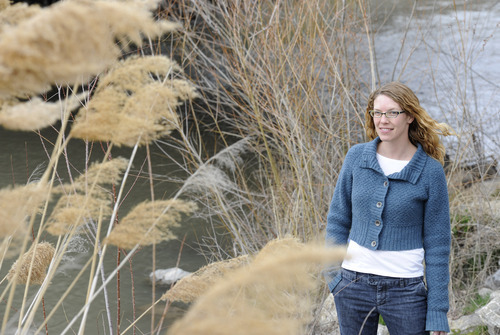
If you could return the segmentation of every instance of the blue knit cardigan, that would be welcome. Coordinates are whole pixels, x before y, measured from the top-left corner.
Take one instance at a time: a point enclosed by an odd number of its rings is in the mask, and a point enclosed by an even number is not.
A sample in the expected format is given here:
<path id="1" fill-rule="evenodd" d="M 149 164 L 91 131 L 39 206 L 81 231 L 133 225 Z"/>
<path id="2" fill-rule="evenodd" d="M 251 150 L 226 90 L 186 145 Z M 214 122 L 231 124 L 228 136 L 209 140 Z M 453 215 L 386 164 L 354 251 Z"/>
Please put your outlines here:
<path id="1" fill-rule="evenodd" d="M 328 244 L 344 245 L 350 239 L 363 246 L 372 250 L 407 250 L 421 248 L 425 249 L 425 277 L 428 291 L 426 331 L 449 331 L 447 316 L 449 305 L 448 289 L 449 271 L 448 267 L 451 239 L 447 185 L 443 168 L 440 163 L 426 154 L 420 144 L 410 162 L 400 172 L 385 176 L 376 158 L 376 150 L 381 139 L 377 138 L 371 142 L 355 145 L 348 152 L 339 175 L 327 218 L 326 239 Z M 328 283 L 331 292 L 341 279 L 338 270 L 328 273 L 332 280 Z"/>

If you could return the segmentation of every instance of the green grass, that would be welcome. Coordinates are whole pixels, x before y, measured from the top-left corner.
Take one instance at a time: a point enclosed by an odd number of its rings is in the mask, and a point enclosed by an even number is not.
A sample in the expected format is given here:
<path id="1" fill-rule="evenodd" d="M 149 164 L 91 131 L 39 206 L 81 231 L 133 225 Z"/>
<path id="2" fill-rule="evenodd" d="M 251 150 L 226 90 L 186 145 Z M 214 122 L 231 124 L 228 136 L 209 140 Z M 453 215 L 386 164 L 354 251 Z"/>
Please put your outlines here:
<path id="1" fill-rule="evenodd" d="M 464 308 L 464 314 L 471 314 L 473 313 L 480 308 L 486 305 L 490 300 L 490 296 L 489 294 L 484 296 L 480 296 L 477 292 L 470 300 L 469 304 Z"/>
<path id="2" fill-rule="evenodd" d="M 465 333 L 456 330 L 452 330 L 451 334 L 454 335 L 489 335 L 488 329 L 487 326 L 476 326 L 472 331 Z"/>

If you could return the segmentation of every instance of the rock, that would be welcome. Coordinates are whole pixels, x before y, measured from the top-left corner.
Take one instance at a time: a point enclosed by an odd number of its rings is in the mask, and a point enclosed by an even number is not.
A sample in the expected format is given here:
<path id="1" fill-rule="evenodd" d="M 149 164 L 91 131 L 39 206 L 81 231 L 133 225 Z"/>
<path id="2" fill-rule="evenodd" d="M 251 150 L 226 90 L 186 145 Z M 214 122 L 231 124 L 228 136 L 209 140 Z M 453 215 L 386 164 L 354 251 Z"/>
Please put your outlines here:
<path id="1" fill-rule="evenodd" d="M 496 291 L 491 293 L 490 297 L 491 299 L 489 303 L 475 312 L 480 317 L 484 324 L 488 326 L 489 332 L 491 334 L 500 334 L 500 291 Z"/>
<path id="2" fill-rule="evenodd" d="M 320 308 L 319 316 L 317 324 L 315 328 L 314 334 L 319 335 L 336 335 L 340 334 L 338 328 L 337 315 L 334 302 L 333 295 L 329 293 Z"/>
<path id="3" fill-rule="evenodd" d="M 389 332 L 387 327 L 383 325 L 379 324 L 377 332 L 377 335 L 389 335 Z"/>
<path id="4" fill-rule="evenodd" d="M 170 285 L 183 278 L 191 274 L 191 272 L 185 271 L 177 267 L 173 267 L 175 268 L 161 269 L 154 271 L 154 278 L 157 285 Z M 151 272 L 149 276 L 152 283 L 153 281 L 153 272 Z"/>
<path id="5" fill-rule="evenodd" d="M 479 326 L 487 326 L 489 335 L 500 335 L 500 291 L 493 291 L 486 289 L 482 293 L 490 294 L 490 302 L 476 311 L 472 314 L 463 316 L 456 320 L 450 320 L 450 328 L 460 334 L 468 332 Z"/>
<path id="6" fill-rule="evenodd" d="M 492 294 L 493 290 L 489 288 L 483 287 L 478 290 L 478 294 L 482 297 L 490 296 Z"/>
<path id="7" fill-rule="evenodd" d="M 453 331 L 457 331 L 460 333 L 458 334 L 464 333 L 468 331 L 472 331 L 476 327 L 484 325 L 482 320 L 481 319 L 476 313 L 469 315 L 465 315 L 455 320 L 450 320 L 450 329 Z"/>
<path id="8" fill-rule="evenodd" d="M 500 270 L 497 270 L 494 274 L 488 277 L 485 282 L 485 286 L 493 290 L 497 290 L 500 289 Z"/>

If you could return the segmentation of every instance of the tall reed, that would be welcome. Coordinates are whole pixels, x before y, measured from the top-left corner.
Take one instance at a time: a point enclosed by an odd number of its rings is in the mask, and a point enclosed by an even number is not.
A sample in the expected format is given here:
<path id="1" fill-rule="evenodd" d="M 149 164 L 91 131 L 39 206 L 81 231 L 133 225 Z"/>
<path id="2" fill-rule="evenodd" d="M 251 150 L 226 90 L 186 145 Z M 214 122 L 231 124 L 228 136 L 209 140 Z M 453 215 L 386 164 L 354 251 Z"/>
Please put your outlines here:
<path id="1" fill-rule="evenodd" d="M 183 100 L 196 98 L 194 87 L 179 75 L 182 71 L 174 62 L 165 57 L 143 56 L 117 61 L 132 44 L 139 48 L 144 41 L 173 31 L 179 27 L 171 22 L 153 19 L 151 13 L 157 6 L 157 1 L 127 2 L 81 1 L 58 3 L 47 8 L 2 5 L 0 37 L 0 71 L 2 75 L 0 86 L 0 121 L 3 126 L 18 130 L 32 130 L 60 124 L 49 162 L 39 180 L 25 186 L 1 191 L 4 201 L 2 210 L 9 225 L 1 223 L 2 249 L 0 263 L 17 258 L 1 287 L 2 315 L 1 334 L 9 333 L 14 327 L 21 334 L 50 330 L 50 321 L 66 302 L 78 307 L 76 313 L 67 315 L 69 321 L 57 333 L 66 334 L 75 324 L 80 334 L 85 333 L 90 309 L 98 297 L 104 297 L 107 320 L 102 323 L 109 333 L 119 332 L 120 310 L 112 317 L 109 284 L 142 244 L 157 243 L 173 235 L 157 228 L 177 225 L 181 213 L 193 211 L 194 205 L 176 198 L 160 201 L 150 200 L 145 209 L 150 220 L 142 220 L 140 213 L 132 212 L 137 220 L 124 216 L 124 226 L 119 225 L 119 212 L 125 187 L 138 147 L 149 143 L 179 127 L 175 109 Z M 93 253 L 66 290 L 47 315 L 44 300 L 45 294 L 55 294 L 50 285 L 64 265 L 67 252 L 80 235 L 93 245 Z M 85 167 L 83 171 L 74 172 L 67 151 L 68 142 L 83 138 L 88 149 L 92 140 L 108 142 L 102 163 Z M 112 243 L 115 236 L 135 223 L 144 230 L 126 245 L 132 251 L 112 269 L 105 269 L 103 262 L 108 246 L 104 241 Z M 86 297 L 82 305 L 68 300 L 71 292 L 79 289 L 77 282 L 85 274 L 89 277 Z M 111 159 L 112 144 L 132 147 L 130 159 Z M 38 94 L 42 94 L 52 87 L 56 88 L 56 103 L 42 101 Z M 63 183 L 57 166 L 64 158 L 70 180 Z M 47 249 L 40 239 L 48 233 L 55 235 L 54 247 Z M 67 131 L 72 110 L 82 107 L 71 129 Z M 86 162 L 90 160 L 89 150 L 84 153 Z M 161 231 L 165 236 L 148 237 Z M 88 78 L 102 74 L 102 80 Z M 94 127 L 102 133 L 96 139 Z M 39 284 L 39 288 L 31 289 L 29 284 Z M 83 94 L 76 94 L 76 90 L 84 90 Z M 14 195 L 17 203 L 10 201 Z"/>
<path id="2" fill-rule="evenodd" d="M 186 6 L 180 13 L 196 13 L 196 18 L 192 19 L 205 34 L 185 34 L 181 42 L 191 57 L 183 59 L 184 65 L 193 68 L 193 76 L 204 89 L 199 92 L 209 103 L 205 110 L 215 118 L 212 123 L 205 118 L 194 122 L 207 123 L 227 144 L 227 152 L 211 160 L 231 159 L 231 144 L 245 147 L 248 168 L 225 168 L 226 174 L 235 184 L 233 189 L 207 195 L 206 203 L 223 220 L 233 241 L 235 253 L 246 253 L 258 250 L 270 239 L 288 234 L 308 239 L 318 235 L 324 226 L 325 208 L 344 155 L 351 145 L 362 140 L 362 112 L 358 101 L 364 86 L 349 62 L 344 36 L 353 34 L 359 26 L 356 22 L 340 21 L 342 15 L 354 15 L 352 7 L 343 7 L 340 2 L 323 1 L 303 2 L 259 2 L 243 1 L 237 7 L 223 1 L 218 3 L 199 2 L 190 7 Z M 195 167 L 200 163 L 193 161 Z"/>

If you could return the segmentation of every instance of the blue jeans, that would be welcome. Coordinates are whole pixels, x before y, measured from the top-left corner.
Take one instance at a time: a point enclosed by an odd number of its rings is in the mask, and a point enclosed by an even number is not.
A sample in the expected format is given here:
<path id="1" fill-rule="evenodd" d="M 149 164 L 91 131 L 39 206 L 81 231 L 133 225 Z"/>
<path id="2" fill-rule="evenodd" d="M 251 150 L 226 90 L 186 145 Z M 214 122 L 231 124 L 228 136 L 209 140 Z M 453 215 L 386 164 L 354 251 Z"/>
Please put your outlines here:
<path id="1" fill-rule="evenodd" d="M 420 335 L 429 334 L 425 330 L 427 303 L 427 291 L 422 277 L 408 278 L 395 278 L 357 272 L 341 269 L 342 279 L 332 292 L 334 297 L 340 328 L 341 335 L 377 335 L 379 315 L 382 317 L 391 335 Z"/>

